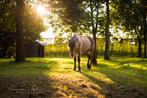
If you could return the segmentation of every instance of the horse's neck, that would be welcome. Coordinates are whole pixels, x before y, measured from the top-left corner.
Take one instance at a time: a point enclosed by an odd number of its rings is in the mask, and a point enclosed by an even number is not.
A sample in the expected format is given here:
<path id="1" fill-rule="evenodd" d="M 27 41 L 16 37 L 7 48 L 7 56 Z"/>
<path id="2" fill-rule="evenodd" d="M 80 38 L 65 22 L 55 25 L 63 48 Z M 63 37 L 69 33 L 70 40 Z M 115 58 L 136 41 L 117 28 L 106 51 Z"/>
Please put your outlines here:
<path id="1" fill-rule="evenodd" d="M 81 47 L 82 43 L 81 36 L 79 34 L 75 34 L 74 37 L 75 42 L 77 46 L 78 51 L 80 52 L 81 51 Z"/>
<path id="2" fill-rule="evenodd" d="M 80 43 L 81 43 L 81 36 L 79 34 L 75 34 L 74 37 L 75 42 Z"/>

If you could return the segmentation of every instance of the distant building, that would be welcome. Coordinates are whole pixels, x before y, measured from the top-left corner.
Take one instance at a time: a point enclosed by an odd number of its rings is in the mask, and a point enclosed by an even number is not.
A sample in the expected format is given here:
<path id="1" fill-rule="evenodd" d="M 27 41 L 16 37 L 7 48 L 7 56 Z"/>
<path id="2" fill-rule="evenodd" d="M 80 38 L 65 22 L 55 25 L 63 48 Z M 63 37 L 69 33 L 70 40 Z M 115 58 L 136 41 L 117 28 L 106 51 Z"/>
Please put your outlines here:
<path id="1" fill-rule="evenodd" d="M 44 45 L 43 45 L 38 42 L 32 42 L 25 44 L 25 53 L 26 57 L 44 57 Z"/>

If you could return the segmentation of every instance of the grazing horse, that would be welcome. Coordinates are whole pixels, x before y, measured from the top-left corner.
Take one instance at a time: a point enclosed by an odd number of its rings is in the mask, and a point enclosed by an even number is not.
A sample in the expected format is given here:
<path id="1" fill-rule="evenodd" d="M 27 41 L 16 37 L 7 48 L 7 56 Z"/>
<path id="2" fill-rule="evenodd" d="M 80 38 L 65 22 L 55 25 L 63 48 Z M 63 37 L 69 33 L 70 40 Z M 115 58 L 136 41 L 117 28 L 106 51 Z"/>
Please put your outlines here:
<path id="1" fill-rule="evenodd" d="M 87 68 L 90 69 L 91 67 L 91 63 L 93 55 L 94 47 L 95 47 L 93 38 L 92 38 L 88 36 L 84 36 L 77 34 L 76 34 L 72 37 L 71 38 L 68 43 L 68 45 L 70 49 L 70 56 L 73 57 L 74 57 L 74 70 L 76 70 L 76 56 L 78 53 L 78 71 L 81 71 L 80 64 L 80 55 L 82 54 L 86 54 L 87 58 L 88 56 Z"/>

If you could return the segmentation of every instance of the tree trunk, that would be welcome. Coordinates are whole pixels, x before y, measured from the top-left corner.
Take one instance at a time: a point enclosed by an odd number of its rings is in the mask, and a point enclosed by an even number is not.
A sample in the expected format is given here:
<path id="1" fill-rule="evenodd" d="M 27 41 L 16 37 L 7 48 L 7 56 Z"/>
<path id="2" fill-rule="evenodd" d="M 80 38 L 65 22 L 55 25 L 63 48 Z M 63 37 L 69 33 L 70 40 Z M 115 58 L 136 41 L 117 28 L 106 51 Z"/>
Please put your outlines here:
<path id="1" fill-rule="evenodd" d="M 24 62 L 25 60 L 24 45 L 24 41 L 23 26 L 23 0 L 16 0 L 16 57 L 15 62 Z"/>
<path id="2" fill-rule="evenodd" d="M 104 58 L 105 60 L 109 60 L 110 58 L 110 37 L 109 26 L 110 22 L 109 13 L 109 0 L 106 0 L 106 13 L 107 15 L 106 20 L 106 24 L 105 37 L 105 47 Z"/>
<path id="3" fill-rule="evenodd" d="M 96 61 L 97 56 L 96 49 L 96 36 L 98 23 L 98 8 L 97 11 L 97 16 L 96 23 L 95 23 L 93 14 L 94 12 L 92 4 L 92 0 L 90 0 L 90 5 L 91 13 L 90 11 L 91 16 L 91 20 L 92 32 L 95 46 L 92 59 L 92 63 L 95 65 L 97 65 L 97 59 Z"/>
<path id="4" fill-rule="evenodd" d="M 92 59 L 92 63 L 95 65 L 97 65 L 97 59 L 96 61 L 97 56 L 96 47 L 96 31 L 98 30 L 93 30 L 92 34 L 93 33 L 94 44 L 95 46 Z M 97 28 L 96 27 L 96 29 L 97 29 Z"/>
<path id="5" fill-rule="evenodd" d="M 147 29 L 146 25 L 147 27 L 146 18 L 146 13 L 144 11 L 143 16 L 143 24 L 144 28 L 143 32 L 144 36 L 144 58 L 147 58 L 147 32 L 146 27 Z"/>
<path id="6" fill-rule="evenodd" d="M 140 58 L 142 57 L 142 46 L 141 48 L 142 44 L 142 41 L 140 36 L 137 36 L 138 44 L 138 52 L 137 57 Z"/>

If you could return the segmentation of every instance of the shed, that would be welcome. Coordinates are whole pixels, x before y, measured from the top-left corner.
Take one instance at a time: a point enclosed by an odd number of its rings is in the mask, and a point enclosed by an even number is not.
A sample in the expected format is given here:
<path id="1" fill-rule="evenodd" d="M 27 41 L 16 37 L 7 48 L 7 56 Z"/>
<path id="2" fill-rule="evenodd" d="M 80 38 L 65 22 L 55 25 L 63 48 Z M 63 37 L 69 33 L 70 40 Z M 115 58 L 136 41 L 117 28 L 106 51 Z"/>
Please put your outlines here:
<path id="1" fill-rule="evenodd" d="M 26 57 L 44 57 L 44 45 L 41 44 L 37 42 L 28 42 L 30 43 L 26 43 L 25 46 L 25 53 Z"/>

